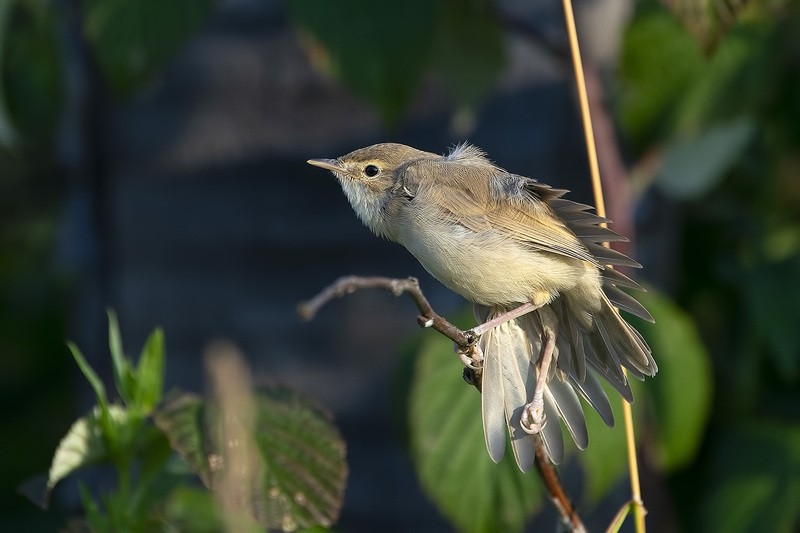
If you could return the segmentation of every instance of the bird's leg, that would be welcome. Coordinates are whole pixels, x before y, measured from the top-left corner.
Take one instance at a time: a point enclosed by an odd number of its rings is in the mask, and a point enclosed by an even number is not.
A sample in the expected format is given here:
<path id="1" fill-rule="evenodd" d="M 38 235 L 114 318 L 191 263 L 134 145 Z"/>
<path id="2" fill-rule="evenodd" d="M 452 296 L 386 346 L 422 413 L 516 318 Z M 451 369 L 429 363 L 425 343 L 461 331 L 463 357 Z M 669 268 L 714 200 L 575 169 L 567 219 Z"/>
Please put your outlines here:
<path id="1" fill-rule="evenodd" d="M 528 302 L 516 308 L 510 310 L 487 321 L 468 331 L 477 337 L 481 335 L 492 328 L 531 312 L 541 307 L 541 305 L 538 305 L 532 302 Z"/>
<path id="2" fill-rule="evenodd" d="M 545 342 L 542 351 L 534 393 L 532 400 L 524 406 L 521 415 L 521 425 L 523 430 L 530 434 L 535 434 L 541 431 L 544 427 L 546 423 L 544 408 L 543 394 L 549 372 L 549 368 L 551 364 L 555 347 L 556 335 L 552 329 L 545 327 L 543 333 L 545 338 Z"/>

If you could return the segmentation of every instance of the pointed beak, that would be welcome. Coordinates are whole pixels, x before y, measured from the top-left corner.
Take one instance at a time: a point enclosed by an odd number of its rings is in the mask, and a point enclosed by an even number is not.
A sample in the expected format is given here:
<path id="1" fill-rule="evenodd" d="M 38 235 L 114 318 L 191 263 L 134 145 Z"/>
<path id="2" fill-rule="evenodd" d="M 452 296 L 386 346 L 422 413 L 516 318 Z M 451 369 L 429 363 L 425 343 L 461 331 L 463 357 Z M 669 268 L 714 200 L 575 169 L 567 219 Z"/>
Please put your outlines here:
<path id="1" fill-rule="evenodd" d="M 341 173 L 345 171 L 345 167 L 339 160 L 335 159 L 311 159 L 307 161 L 308 164 L 332 171 Z"/>

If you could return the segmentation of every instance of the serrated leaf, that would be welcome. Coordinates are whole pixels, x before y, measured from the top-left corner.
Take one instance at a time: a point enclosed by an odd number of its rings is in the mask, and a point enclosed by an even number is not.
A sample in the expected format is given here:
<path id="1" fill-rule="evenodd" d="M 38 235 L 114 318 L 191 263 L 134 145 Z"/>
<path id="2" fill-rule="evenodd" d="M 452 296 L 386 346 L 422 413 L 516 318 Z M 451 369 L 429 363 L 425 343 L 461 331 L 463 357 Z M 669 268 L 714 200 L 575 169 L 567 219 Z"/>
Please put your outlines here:
<path id="1" fill-rule="evenodd" d="M 161 400 L 164 377 L 164 365 L 165 359 L 164 336 L 162 329 L 157 328 L 147 339 L 141 353 L 135 378 L 135 392 L 134 405 L 144 413 L 149 415 Z"/>
<path id="2" fill-rule="evenodd" d="M 497 531 L 519 531 L 542 503 L 542 492 L 538 476 L 534 473 L 523 474 L 516 466 L 509 445 L 504 460 L 497 465 L 492 462 L 485 448 L 481 418 L 480 395 L 462 380 L 463 366 L 453 353 L 452 342 L 442 336 L 426 336 L 420 348 L 410 394 L 409 417 L 412 457 L 422 487 L 444 515 L 461 530 L 472 532 Z"/>
<path id="3" fill-rule="evenodd" d="M 46 488 L 48 492 L 61 480 L 79 468 L 100 462 L 106 457 L 107 451 L 98 419 L 98 413 L 97 411 L 80 418 L 74 422 L 67 434 L 60 442 L 55 452 L 48 475 L 48 479 Z"/>
<path id="4" fill-rule="evenodd" d="M 100 422 L 102 414 L 100 409 L 96 407 L 93 412 L 80 418 L 74 423 L 66 435 L 60 442 L 55 452 L 48 475 L 45 499 L 58 482 L 77 470 L 103 461 L 108 459 L 108 450 L 102 426 Z M 110 420 L 115 424 L 124 424 L 127 419 L 127 411 L 118 405 L 109 405 Z"/>
<path id="5" fill-rule="evenodd" d="M 205 419 L 205 404 L 202 398 L 193 394 L 183 393 L 167 402 L 154 413 L 154 423 L 165 435 L 169 441 L 172 448 L 182 456 L 189 466 L 200 478 L 207 487 L 211 487 L 211 470 L 208 459 L 217 452 L 211 448 L 206 438 Z"/>
<path id="6" fill-rule="evenodd" d="M 747 424 L 719 435 L 712 466 L 713 482 L 702 507 L 702 531 L 723 531 L 733 533 L 755 531 L 789 532 L 795 530 L 800 518 L 800 508 L 797 504 L 800 499 L 800 429 L 794 424 Z"/>
<path id="7" fill-rule="evenodd" d="M 109 348 L 111 356 L 115 383 L 118 393 L 126 405 L 131 406 L 136 387 L 136 381 L 130 364 L 124 353 L 117 317 L 114 311 L 108 309 L 107 313 L 109 325 Z"/>
<path id="8" fill-rule="evenodd" d="M 326 56 L 317 63 L 326 68 L 359 96 L 375 107 L 388 123 L 396 122 L 408 104 L 428 65 L 436 27 L 437 8 L 435 3 L 424 0 L 410 0 L 402 2 L 377 2 L 370 0 L 340 0 L 336 2 L 325 0 L 292 0 L 287 4 L 294 22 L 314 41 L 317 54 Z"/>
<path id="9" fill-rule="evenodd" d="M 87 38 L 91 44 L 105 78 L 116 94 L 124 95 L 134 90 L 156 73 L 169 61 L 179 48 L 204 22 L 214 0 L 172 0 L 168 2 L 157 0 L 88 0 L 83 3 L 84 22 L 83 27 Z"/>
<path id="10" fill-rule="evenodd" d="M 315 525 L 331 526 L 337 519 L 341 508 L 348 468 L 345 458 L 345 443 L 328 416 L 298 393 L 285 388 L 261 389 L 255 395 L 255 440 L 265 467 L 262 484 L 257 491 L 255 505 L 260 523 L 290 531 Z"/>
<path id="11" fill-rule="evenodd" d="M 669 196 L 680 199 L 693 199 L 701 197 L 711 191 L 721 181 L 725 174 L 740 157 L 756 131 L 755 125 L 749 119 L 743 118 L 730 122 L 716 124 L 697 134 L 678 137 L 669 144 L 660 170 L 656 176 L 656 182 L 661 190 Z"/>
<path id="12" fill-rule="evenodd" d="M 659 373 L 653 378 L 647 380 L 641 388 L 646 390 L 656 417 L 655 423 L 658 436 L 655 443 L 656 458 L 664 470 L 669 471 L 689 464 L 696 454 L 701 443 L 710 417 L 713 394 L 713 380 L 710 358 L 691 317 L 666 297 L 655 290 L 649 288 L 649 292 L 637 295 L 637 299 L 648 309 L 657 322 L 653 324 L 636 319 L 635 325 L 649 343 L 659 367 Z"/>

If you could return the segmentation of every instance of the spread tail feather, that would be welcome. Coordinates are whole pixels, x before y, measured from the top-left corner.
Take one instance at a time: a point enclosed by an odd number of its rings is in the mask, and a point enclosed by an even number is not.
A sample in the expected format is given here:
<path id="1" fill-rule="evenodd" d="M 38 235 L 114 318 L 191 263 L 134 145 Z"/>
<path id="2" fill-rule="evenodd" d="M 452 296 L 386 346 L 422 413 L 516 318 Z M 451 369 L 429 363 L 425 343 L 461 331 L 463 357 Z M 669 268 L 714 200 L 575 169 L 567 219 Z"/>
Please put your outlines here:
<path id="1" fill-rule="evenodd" d="M 585 449 L 588 444 L 588 435 L 582 406 L 578 396 L 583 397 L 597 412 L 607 425 L 614 426 L 614 418 L 609 400 L 595 374 L 602 376 L 630 403 L 634 398 L 622 367 L 627 368 L 632 376 L 642 379 L 655 374 L 658 369 L 649 348 L 640 334 L 621 317 L 608 298 L 604 294 L 600 310 L 593 315 L 594 321 L 590 329 L 577 322 L 566 298 L 559 298 L 547 306 L 491 329 L 479 339 L 484 356 L 482 398 L 482 416 L 487 449 L 493 461 L 499 462 L 505 453 L 506 431 L 510 436 L 515 459 L 522 472 L 534 466 L 534 438 L 522 429 L 520 418 L 522 407 L 533 398 L 538 368 L 536 364 L 541 354 L 546 327 L 556 332 L 554 360 L 544 393 L 544 409 L 547 423 L 540 433 L 550 459 L 556 464 L 564 458 L 564 444 L 559 419 L 563 421 L 578 448 Z M 489 307 L 475 304 L 475 315 L 482 323 L 509 310 L 501 306 Z"/>

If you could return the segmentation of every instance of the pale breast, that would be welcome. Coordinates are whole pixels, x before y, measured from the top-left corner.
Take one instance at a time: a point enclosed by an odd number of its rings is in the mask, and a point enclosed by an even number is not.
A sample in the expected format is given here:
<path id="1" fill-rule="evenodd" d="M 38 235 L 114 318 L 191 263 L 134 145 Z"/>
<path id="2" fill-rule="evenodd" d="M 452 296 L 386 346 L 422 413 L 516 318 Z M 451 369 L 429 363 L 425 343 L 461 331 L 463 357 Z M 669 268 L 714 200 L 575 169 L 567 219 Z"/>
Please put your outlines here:
<path id="1" fill-rule="evenodd" d="M 453 291 L 472 301 L 483 304 L 519 304 L 530 301 L 550 300 L 562 292 L 573 288 L 589 274 L 588 264 L 582 261 L 546 252 L 537 251 L 523 244 L 505 237 L 495 229 L 476 232 L 440 218 L 420 217 L 396 233 L 397 241 L 408 249 L 432 275 Z"/>

